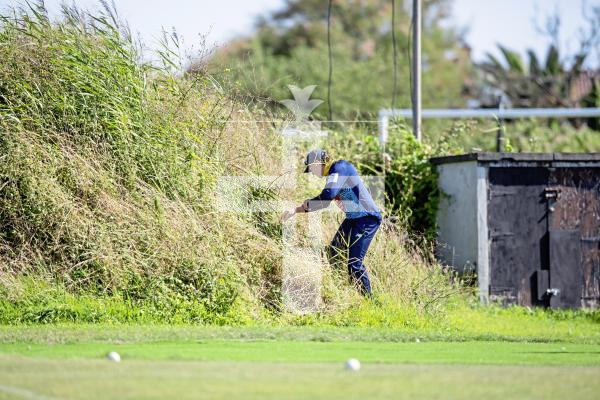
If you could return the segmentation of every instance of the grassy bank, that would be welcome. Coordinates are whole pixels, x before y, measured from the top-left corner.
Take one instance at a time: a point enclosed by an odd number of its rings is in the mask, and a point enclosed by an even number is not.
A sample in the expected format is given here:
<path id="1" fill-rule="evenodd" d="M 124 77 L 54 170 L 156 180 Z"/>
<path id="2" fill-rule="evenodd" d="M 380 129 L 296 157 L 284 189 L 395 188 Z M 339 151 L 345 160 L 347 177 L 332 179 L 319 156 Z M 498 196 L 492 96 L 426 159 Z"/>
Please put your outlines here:
<path id="1" fill-rule="evenodd" d="M 282 300 L 282 228 L 279 212 L 218 212 L 218 177 L 263 175 L 277 178 L 269 189 L 248 191 L 246 199 L 301 201 L 316 194 L 305 176 L 298 176 L 298 186 L 290 191 L 276 184 L 281 175 L 281 123 L 236 123 L 242 120 L 285 120 L 285 116 L 249 107 L 217 84 L 214 78 L 201 69 L 184 72 L 172 46 L 177 44 L 174 36 L 166 38 L 158 65 L 147 63 L 122 22 L 110 8 L 95 16 L 65 6 L 61 19 L 51 22 L 42 5 L 35 3 L 24 11 L 12 11 L 0 17 L 0 324 L 17 325 L 74 323 L 119 324 L 208 324 L 246 326 L 303 325 L 318 327 L 376 327 L 405 333 L 476 338 L 539 338 L 543 340 L 593 340 L 597 314 L 583 311 L 574 314 L 513 309 L 507 311 L 470 306 L 474 289 L 432 259 L 431 244 L 414 233 L 430 233 L 439 193 L 431 191 L 436 179 L 426 158 L 436 152 L 459 148 L 450 135 L 446 144 L 417 144 L 402 125 L 389 126 L 393 136 L 385 159 L 378 148 L 376 127 L 358 124 L 334 127 L 324 144 L 335 149 L 334 157 L 350 159 L 364 173 L 381 174 L 385 168 L 389 210 L 397 218 L 385 220 L 366 257 L 375 292 L 375 301 L 364 301 L 348 281 L 345 265 L 323 263 L 319 312 L 301 317 L 285 312 Z M 342 218 L 340 212 L 324 215 L 322 239 L 329 242 Z M 299 216 L 296 249 L 309 248 L 306 217 Z M 300 249 L 290 255 L 300 271 L 309 258 Z"/>
<path id="2" fill-rule="evenodd" d="M 73 322 L 143 322 L 240 324 L 287 319 L 282 303 L 282 246 L 280 212 L 217 212 L 217 187 L 219 176 L 281 175 L 281 127 L 263 123 L 246 124 L 228 123 L 237 120 L 281 119 L 281 115 L 255 114 L 202 70 L 186 73 L 176 67 L 182 63 L 175 56 L 176 36 L 167 36 L 157 64 L 148 64 L 113 9 L 94 16 L 66 6 L 60 19 L 50 22 L 42 3 L 32 3 L 23 10 L 12 10 L 0 19 L 0 296 L 0 322 L 7 324 Z M 386 325 L 437 319 L 450 300 L 465 293 L 459 281 L 432 261 L 427 252 L 411 247 L 403 225 L 388 222 L 380 230 L 367 258 L 379 301 L 365 306 L 348 280 L 344 265 L 326 265 L 322 270 L 322 305 L 317 319 L 326 319 L 337 325 Z M 248 195 L 251 200 L 303 200 L 314 191 L 301 176 L 295 190 L 284 190 L 276 185 L 266 190 L 252 190 Z M 341 219 L 340 212 L 326 216 L 322 238 L 329 241 Z M 299 217 L 297 248 L 309 247 L 305 217 Z M 300 269 L 308 262 L 305 254 L 298 250 L 291 255 Z"/>

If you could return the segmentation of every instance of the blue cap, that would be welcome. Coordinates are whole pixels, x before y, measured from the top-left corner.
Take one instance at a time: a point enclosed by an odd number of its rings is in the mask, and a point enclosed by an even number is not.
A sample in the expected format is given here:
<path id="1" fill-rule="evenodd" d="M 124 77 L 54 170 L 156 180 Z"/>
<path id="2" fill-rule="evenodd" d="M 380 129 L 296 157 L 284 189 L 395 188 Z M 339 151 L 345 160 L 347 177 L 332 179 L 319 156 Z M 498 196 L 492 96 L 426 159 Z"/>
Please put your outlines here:
<path id="1" fill-rule="evenodd" d="M 304 163 L 306 166 L 305 170 L 302 172 L 307 173 L 309 172 L 309 166 L 310 164 L 319 163 L 325 163 L 325 159 L 327 158 L 327 153 L 323 150 L 317 149 L 309 152 Z"/>

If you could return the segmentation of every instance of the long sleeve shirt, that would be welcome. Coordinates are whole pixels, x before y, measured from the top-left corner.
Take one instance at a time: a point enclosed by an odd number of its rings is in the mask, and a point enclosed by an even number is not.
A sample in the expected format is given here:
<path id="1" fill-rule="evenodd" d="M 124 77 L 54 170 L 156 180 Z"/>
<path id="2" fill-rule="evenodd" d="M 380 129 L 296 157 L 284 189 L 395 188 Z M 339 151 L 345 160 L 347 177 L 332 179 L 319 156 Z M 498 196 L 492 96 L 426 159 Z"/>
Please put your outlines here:
<path id="1" fill-rule="evenodd" d="M 370 215 L 374 216 L 381 221 L 381 215 L 372 197 L 367 188 L 359 176 L 355 167 L 350 162 L 343 160 L 333 162 L 328 171 L 325 171 L 327 180 L 325 187 L 319 195 L 308 200 L 309 212 L 328 207 L 331 201 L 335 201 L 340 208 L 344 211 L 347 219 L 354 219 Z"/>

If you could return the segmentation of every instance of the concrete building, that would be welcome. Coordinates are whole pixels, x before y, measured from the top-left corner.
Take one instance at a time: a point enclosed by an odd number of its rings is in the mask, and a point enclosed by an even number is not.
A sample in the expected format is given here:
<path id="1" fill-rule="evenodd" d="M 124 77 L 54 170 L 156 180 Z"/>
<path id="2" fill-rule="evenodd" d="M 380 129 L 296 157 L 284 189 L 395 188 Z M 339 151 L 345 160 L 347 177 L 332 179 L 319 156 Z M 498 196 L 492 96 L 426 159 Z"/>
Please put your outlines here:
<path id="1" fill-rule="evenodd" d="M 432 158 L 439 174 L 439 187 L 443 193 L 437 217 L 438 231 L 437 255 L 441 262 L 463 272 L 471 270 L 477 273 L 480 297 L 483 302 L 496 301 L 506 304 L 532 305 L 570 308 L 597 307 L 600 300 L 600 153 L 586 154 L 544 153 L 481 153 Z"/>

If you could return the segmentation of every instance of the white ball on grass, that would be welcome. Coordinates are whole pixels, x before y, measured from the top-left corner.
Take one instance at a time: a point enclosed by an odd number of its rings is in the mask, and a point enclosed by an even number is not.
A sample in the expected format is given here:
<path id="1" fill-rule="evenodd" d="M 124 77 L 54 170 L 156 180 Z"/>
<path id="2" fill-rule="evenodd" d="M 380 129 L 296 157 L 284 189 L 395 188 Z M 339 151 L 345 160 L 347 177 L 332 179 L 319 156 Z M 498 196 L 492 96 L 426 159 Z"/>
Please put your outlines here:
<path id="1" fill-rule="evenodd" d="M 113 351 L 107 354 L 107 359 L 110 361 L 116 362 L 120 362 L 121 361 L 121 357 L 120 356 L 118 353 Z"/>
<path id="2" fill-rule="evenodd" d="M 360 370 L 361 366 L 360 361 L 356 359 L 352 358 L 346 361 L 345 367 L 347 370 L 356 371 Z"/>

